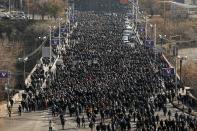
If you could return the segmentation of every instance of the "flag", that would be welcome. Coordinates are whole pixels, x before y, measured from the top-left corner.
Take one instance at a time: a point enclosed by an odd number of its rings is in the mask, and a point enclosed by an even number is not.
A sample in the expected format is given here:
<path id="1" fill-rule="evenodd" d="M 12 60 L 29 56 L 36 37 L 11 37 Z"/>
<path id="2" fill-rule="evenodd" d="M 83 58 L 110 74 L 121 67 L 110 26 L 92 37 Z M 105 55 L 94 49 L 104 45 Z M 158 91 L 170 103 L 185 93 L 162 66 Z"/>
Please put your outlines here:
<path id="1" fill-rule="evenodd" d="M 134 17 L 132 13 L 130 12 L 128 13 L 127 14 L 127 15 L 129 19 L 133 19 Z"/>
<path id="2" fill-rule="evenodd" d="M 7 71 L 0 71 L 0 78 L 8 78 L 9 76 L 9 72 Z"/>
<path id="3" fill-rule="evenodd" d="M 76 20 L 76 16 L 70 16 L 70 20 L 73 24 Z"/>
<path id="4" fill-rule="evenodd" d="M 171 76 L 175 75 L 175 69 L 173 68 L 163 68 L 162 72 L 163 70 L 163 75 L 166 76 Z"/>
<path id="5" fill-rule="evenodd" d="M 154 47 L 154 41 L 152 40 L 146 40 L 145 43 L 145 47 L 152 48 Z"/>
<path id="6" fill-rule="evenodd" d="M 55 38 L 57 39 L 52 39 L 51 41 L 51 45 L 59 45 L 59 38 Z M 60 42 L 61 45 L 63 43 L 63 39 L 61 39 Z"/>
<path id="7" fill-rule="evenodd" d="M 145 32 L 145 28 L 143 27 L 138 27 L 138 31 L 141 32 Z"/>
<path id="8" fill-rule="evenodd" d="M 67 33 L 68 32 L 67 28 L 62 28 L 60 29 L 61 33 Z"/>

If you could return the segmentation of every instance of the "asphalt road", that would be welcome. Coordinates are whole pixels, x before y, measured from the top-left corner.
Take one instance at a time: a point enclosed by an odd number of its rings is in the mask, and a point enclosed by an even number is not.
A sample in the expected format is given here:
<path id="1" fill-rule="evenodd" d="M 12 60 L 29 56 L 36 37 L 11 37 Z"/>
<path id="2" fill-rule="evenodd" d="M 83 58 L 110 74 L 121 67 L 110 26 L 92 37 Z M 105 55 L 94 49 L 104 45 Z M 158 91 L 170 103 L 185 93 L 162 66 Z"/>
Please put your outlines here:
<path id="1" fill-rule="evenodd" d="M 50 110 L 39 111 L 27 113 L 22 113 L 22 116 L 19 116 L 17 112 L 17 109 L 19 102 L 16 102 L 14 105 L 11 118 L 8 117 L 7 113 L 5 113 L 5 116 L 0 118 L 0 130 L 3 131 L 48 131 L 49 125 L 49 120 L 52 120 L 53 131 L 57 131 L 61 130 L 61 126 L 60 121 L 58 116 L 54 117 L 51 116 L 51 114 Z M 86 128 L 77 128 L 76 122 L 75 121 L 75 117 L 69 117 L 69 116 L 67 113 L 65 116 L 66 121 L 65 124 L 65 130 L 70 131 L 88 131 L 90 130 L 88 127 L 89 122 L 88 122 L 86 118 Z M 169 103 L 167 105 L 168 110 L 171 110 L 172 114 L 172 118 L 174 118 L 174 115 L 176 111 L 180 114 L 183 113 L 179 110 L 178 110 L 175 108 Z M 157 111 L 154 115 L 159 114 L 161 120 L 162 119 L 164 120 L 169 117 L 165 116 L 164 116 L 162 111 Z M 132 131 L 136 130 L 135 129 L 135 124 L 134 122 L 131 122 L 132 127 Z M 97 118 L 97 123 L 99 123 L 100 119 L 99 115 Z M 106 124 L 110 121 L 109 120 L 105 120 Z M 133 117 L 132 120 L 133 121 Z"/>

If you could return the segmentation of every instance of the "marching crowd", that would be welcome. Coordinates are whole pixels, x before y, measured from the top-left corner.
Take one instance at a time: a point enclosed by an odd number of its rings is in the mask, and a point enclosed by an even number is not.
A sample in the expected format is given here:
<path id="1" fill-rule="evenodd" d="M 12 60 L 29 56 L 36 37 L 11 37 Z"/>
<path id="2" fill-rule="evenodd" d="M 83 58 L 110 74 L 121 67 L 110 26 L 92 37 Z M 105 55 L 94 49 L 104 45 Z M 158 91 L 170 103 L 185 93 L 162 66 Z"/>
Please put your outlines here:
<path id="1" fill-rule="evenodd" d="M 42 89 L 35 93 L 29 93 L 21 103 L 23 110 L 30 111 L 38 109 L 45 109 L 50 107 L 52 111 L 52 116 L 60 116 L 61 123 L 64 129 L 65 119 L 63 114 L 69 113 L 70 117 L 76 117 L 77 127 L 79 128 L 87 126 L 87 122 L 92 131 L 94 128 L 98 131 L 115 131 L 119 130 L 124 131 L 133 129 L 132 122 L 136 123 L 136 129 L 140 131 L 189 131 L 189 129 L 193 131 L 197 130 L 197 119 L 189 115 L 175 113 L 175 116 L 166 106 L 168 100 L 174 98 L 173 79 L 164 77 L 161 69 L 168 66 L 160 53 L 155 54 L 153 50 L 147 48 L 143 45 L 140 45 L 137 39 L 134 43 L 135 47 L 132 47 L 128 44 L 124 44 L 122 41 L 122 34 L 124 27 L 124 14 L 110 14 L 90 12 L 79 12 L 77 17 L 78 21 L 78 26 L 73 32 L 70 38 L 76 41 L 72 48 L 65 49 L 67 50 L 62 53 L 63 64 L 57 65 L 57 69 L 55 75 L 49 72 L 47 76 L 54 75 L 50 78 L 50 82 L 47 82 L 47 88 Z M 167 117 L 163 120 L 154 112 L 162 110 Z M 44 78 L 43 72 L 41 75 L 32 77 Z M 171 92 L 170 95 L 166 95 L 166 92 Z"/>

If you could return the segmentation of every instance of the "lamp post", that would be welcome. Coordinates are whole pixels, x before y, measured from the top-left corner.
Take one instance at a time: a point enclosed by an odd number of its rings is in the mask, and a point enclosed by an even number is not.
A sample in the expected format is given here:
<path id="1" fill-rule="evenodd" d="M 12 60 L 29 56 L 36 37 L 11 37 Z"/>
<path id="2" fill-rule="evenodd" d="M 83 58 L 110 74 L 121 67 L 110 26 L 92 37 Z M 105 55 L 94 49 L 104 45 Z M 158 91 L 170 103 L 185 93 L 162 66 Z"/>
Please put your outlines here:
<path id="1" fill-rule="evenodd" d="M 11 0 L 9 0 L 9 13 L 11 13 Z"/>
<path id="2" fill-rule="evenodd" d="M 49 33 L 50 31 L 49 36 L 49 40 L 50 38 L 49 45 L 49 51 L 50 49 L 49 53 L 50 57 L 49 55 L 50 59 L 50 65 L 51 63 L 52 50 L 51 44 L 52 36 L 51 37 L 52 33 L 51 35 L 52 31 L 52 27 L 50 25 L 49 27 Z"/>
<path id="3" fill-rule="evenodd" d="M 38 39 L 43 40 L 44 40 L 48 37 L 45 36 L 43 37 L 38 37 Z"/>
<path id="4" fill-rule="evenodd" d="M 157 35 L 157 29 L 156 24 L 152 25 L 151 23 L 150 26 L 153 34 L 152 37 L 154 38 L 154 42 L 155 54 L 154 52 L 155 58 L 155 63 L 156 61 L 156 49 Z"/>
<path id="5" fill-rule="evenodd" d="M 23 67 L 24 65 L 23 69 L 24 67 L 23 72 L 24 82 L 25 84 L 26 74 L 26 62 L 27 62 L 29 58 L 27 57 L 23 58 L 25 59 L 21 58 L 18 58 L 19 61 L 24 63 Z"/>
<path id="6" fill-rule="evenodd" d="M 5 85 L 5 90 L 7 94 L 7 108 L 9 105 L 10 93 L 12 90 L 13 89 L 9 89 L 9 86 L 7 82 Z"/>
<path id="7" fill-rule="evenodd" d="M 61 45 L 61 24 L 62 18 L 59 18 L 59 45 Z"/>
<path id="8" fill-rule="evenodd" d="M 70 32 L 71 28 L 71 24 L 70 17 L 71 16 L 70 12 L 71 14 L 70 10 L 71 10 L 69 6 L 68 10 L 68 14 L 69 26 L 69 34 Z"/>
<path id="9" fill-rule="evenodd" d="M 145 16 L 145 40 L 147 40 L 147 16 Z"/>
<path id="10" fill-rule="evenodd" d="M 28 13 L 28 19 L 30 19 L 29 10 L 29 5 L 30 7 L 29 0 L 27 0 L 28 5 L 27 3 Z"/>
<path id="11" fill-rule="evenodd" d="M 42 43 L 42 42 L 46 40 L 48 38 L 45 36 L 39 36 L 38 39 L 38 41 Z M 39 42 L 39 44 L 40 44 L 40 43 Z"/>
<path id="12" fill-rule="evenodd" d="M 52 44 L 51 46 L 52 42 L 52 30 L 56 28 L 55 26 L 49 26 L 49 46 L 50 52 L 49 50 L 50 55 L 49 53 L 50 57 L 49 55 L 50 59 L 50 65 L 52 61 Z"/>
<path id="13" fill-rule="evenodd" d="M 187 56 L 177 56 L 177 59 L 181 60 L 180 61 L 180 84 L 182 87 L 182 64 L 184 60 L 187 60 Z"/>
<path id="14" fill-rule="evenodd" d="M 5 85 L 5 90 L 7 94 L 7 108 L 9 104 L 9 92 L 7 82 Z"/>
<path id="15" fill-rule="evenodd" d="M 159 35 L 161 46 L 166 42 L 164 40 L 166 39 L 166 35 L 160 35 L 162 34 Z"/>

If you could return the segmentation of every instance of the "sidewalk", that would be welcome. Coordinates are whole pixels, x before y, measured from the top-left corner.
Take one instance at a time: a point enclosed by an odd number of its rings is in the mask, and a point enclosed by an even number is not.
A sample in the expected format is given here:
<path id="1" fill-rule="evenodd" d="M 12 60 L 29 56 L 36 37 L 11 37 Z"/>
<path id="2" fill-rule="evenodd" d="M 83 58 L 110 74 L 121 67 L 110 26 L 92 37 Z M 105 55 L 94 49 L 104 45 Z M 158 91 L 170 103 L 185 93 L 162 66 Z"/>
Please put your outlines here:
<path id="1" fill-rule="evenodd" d="M 12 99 L 14 100 L 13 109 L 12 107 L 12 112 L 16 112 L 18 109 L 18 104 L 19 106 L 21 99 L 22 101 L 22 93 L 20 92 L 16 94 L 15 94 Z M 0 104 L 0 118 L 5 117 L 7 114 L 8 116 L 7 107 L 7 103 L 8 102 L 4 101 Z"/>
<path id="2" fill-rule="evenodd" d="M 177 99 L 176 101 L 173 101 L 172 104 L 174 107 L 188 114 L 189 114 L 188 109 L 188 107 L 187 106 L 182 104 L 182 102 L 179 102 L 179 105 Z M 192 109 L 191 115 L 195 117 L 197 117 L 197 112 L 193 110 Z"/>

